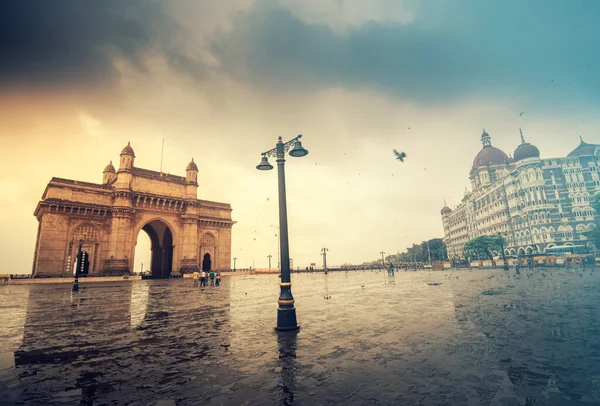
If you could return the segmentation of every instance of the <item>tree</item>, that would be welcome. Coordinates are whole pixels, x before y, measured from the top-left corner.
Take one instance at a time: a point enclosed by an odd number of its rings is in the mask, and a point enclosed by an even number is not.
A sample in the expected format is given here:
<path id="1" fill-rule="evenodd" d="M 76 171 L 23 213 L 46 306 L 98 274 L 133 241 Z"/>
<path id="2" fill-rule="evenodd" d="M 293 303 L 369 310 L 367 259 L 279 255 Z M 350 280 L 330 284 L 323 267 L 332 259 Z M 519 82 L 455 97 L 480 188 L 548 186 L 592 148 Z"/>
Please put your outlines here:
<path id="1" fill-rule="evenodd" d="M 589 242 L 593 243 L 596 249 L 600 248 L 600 194 L 595 196 L 592 200 L 591 207 L 595 210 L 597 219 L 596 223 L 596 227 L 591 231 L 586 232 L 585 234 L 588 238 Z"/>
<path id="2" fill-rule="evenodd" d="M 464 250 L 464 254 L 467 258 L 471 258 L 476 257 L 480 259 L 493 259 L 492 251 L 496 251 L 501 252 L 502 248 L 504 245 L 504 241 L 503 237 L 499 236 L 480 236 L 470 241 L 465 245 Z"/>
<path id="3" fill-rule="evenodd" d="M 423 241 L 419 244 L 414 244 L 399 255 L 402 262 L 429 262 L 429 254 L 431 253 L 431 260 L 441 259 L 446 257 L 446 247 L 442 238 L 435 238 L 427 241 Z"/>
<path id="4" fill-rule="evenodd" d="M 596 212 L 596 214 L 600 214 L 600 194 L 594 196 L 592 200 L 591 206 Z"/>
<path id="5" fill-rule="evenodd" d="M 432 260 L 440 260 L 445 258 L 445 249 L 446 251 L 445 245 L 442 238 L 437 238 L 429 240 L 425 245 L 429 244 L 429 248 L 431 252 L 431 256 Z"/>
<path id="6" fill-rule="evenodd" d="M 591 231 L 585 233 L 588 238 L 589 242 L 593 243 L 596 248 L 596 249 L 600 248 L 600 228 L 596 227 Z"/>

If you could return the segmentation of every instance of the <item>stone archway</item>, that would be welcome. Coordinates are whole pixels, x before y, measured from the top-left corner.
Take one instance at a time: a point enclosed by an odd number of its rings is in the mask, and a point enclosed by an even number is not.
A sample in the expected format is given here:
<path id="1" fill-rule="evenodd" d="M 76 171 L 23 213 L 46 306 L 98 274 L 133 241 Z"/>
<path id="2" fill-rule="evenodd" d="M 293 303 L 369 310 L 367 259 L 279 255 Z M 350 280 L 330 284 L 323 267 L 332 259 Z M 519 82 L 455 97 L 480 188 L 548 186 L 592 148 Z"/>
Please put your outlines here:
<path id="1" fill-rule="evenodd" d="M 152 278 L 166 278 L 170 276 L 173 264 L 173 235 L 171 230 L 167 224 L 161 220 L 152 220 L 144 225 L 140 231 L 146 232 L 150 239 L 151 245 L 151 262 L 149 271 Z"/>
<path id="2" fill-rule="evenodd" d="M 205 253 L 202 260 L 202 270 L 206 272 L 208 272 L 212 270 L 212 262 L 211 257 L 209 253 Z"/>
<path id="3" fill-rule="evenodd" d="M 89 254 L 89 275 L 124 275 L 141 270 L 150 272 L 156 277 L 176 276 L 197 270 L 205 252 L 210 253 L 213 269 L 229 269 L 231 261 L 231 229 L 233 224 L 230 204 L 198 199 L 198 167 L 193 161 L 189 163 L 183 176 L 154 171 L 134 166 L 135 154 L 130 144 L 121 151 L 118 171 L 111 163 L 102 171 L 102 184 L 61 178 L 51 178 L 34 213 L 39 223 L 33 258 L 32 275 L 59 276 L 73 272 L 80 240 L 84 240 L 81 248 Z M 150 236 L 137 245 L 141 228 Z M 205 234 L 210 241 L 200 241 Z M 143 260 L 136 264 L 135 257 Z M 136 246 L 141 251 L 136 256 Z"/>
<path id="4" fill-rule="evenodd" d="M 217 241 L 214 235 L 210 232 L 206 232 L 202 234 L 200 247 L 200 258 L 203 263 L 208 253 L 208 259 L 210 260 L 211 264 L 215 264 L 217 260 Z M 201 267 L 203 268 L 202 262 Z"/>

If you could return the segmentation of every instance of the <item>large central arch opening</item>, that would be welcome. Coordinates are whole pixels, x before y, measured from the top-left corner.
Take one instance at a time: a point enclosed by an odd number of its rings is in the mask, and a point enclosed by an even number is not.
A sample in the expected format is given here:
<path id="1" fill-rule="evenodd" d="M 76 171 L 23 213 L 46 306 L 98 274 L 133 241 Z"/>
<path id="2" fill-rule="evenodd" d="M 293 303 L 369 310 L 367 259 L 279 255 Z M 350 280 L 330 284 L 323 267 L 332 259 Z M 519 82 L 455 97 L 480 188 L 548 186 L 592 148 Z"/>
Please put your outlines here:
<path id="1" fill-rule="evenodd" d="M 169 228 L 166 223 L 160 220 L 153 220 L 142 227 L 138 235 L 136 246 L 136 265 L 141 259 L 144 264 L 143 268 L 144 272 L 149 271 L 147 277 L 156 278 L 166 278 L 170 276 L 172 270 L 173 254 L 173 236 Z M 148 244 L 140 240 L 140 235 L 144 231 L 149 238 L 150 254 L 148 256 L 147 248 Z"/>

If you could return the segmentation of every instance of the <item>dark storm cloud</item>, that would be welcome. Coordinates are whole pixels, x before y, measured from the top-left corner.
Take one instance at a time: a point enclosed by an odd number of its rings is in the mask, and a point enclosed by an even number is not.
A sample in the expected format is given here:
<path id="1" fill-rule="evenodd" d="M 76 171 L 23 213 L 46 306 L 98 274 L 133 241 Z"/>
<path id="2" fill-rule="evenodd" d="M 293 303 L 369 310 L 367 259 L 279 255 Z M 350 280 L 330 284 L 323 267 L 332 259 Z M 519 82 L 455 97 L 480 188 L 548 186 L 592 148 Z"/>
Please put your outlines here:
<path id="1" fill-rule="evenodd" d="M 198 70 L 198 66 L 175 48 L 169 47 L 166 39 L 171 31 L 180 28 L 165 14 L 163 1 L 133 0 L 16 0 L 3 2 L 0 14 L 0 84 L 22 86 L 106 85 L 118 74 L 113 65 L 114 57 L 121 57 L 140 69 L 144 69 L 142 55 L 145 51 L 157 49 L 164 54 L 173 66 Z"/>
<path id="2" fill-rule="evenodd" d="M 362 87 L 367 86 L 396 95 L 427 102 L 446 101 L 469 94 L 485 92 L 498 96 L 513 95 L 517 92 L 531 94 L 546 98 L 571 97 L 600 99 L 600 55 L 597 51 L 597 40 L 600 36 L 600 25 L 596 24 L 600 3 L 592 2 L 505 1 L 501 2 L 423 0 L 414 21 L 405 25 L 373 22 L 339 33 L 324 25 L 310 25 L 284 9 L 261 3 L 249 13 L 238 17 L 230 34 L 219 39 L 212 49 L 225 62 L 223 66 L 235 77 L 275 90 L 282 89 L 294 90 L 335 85 Z"/>

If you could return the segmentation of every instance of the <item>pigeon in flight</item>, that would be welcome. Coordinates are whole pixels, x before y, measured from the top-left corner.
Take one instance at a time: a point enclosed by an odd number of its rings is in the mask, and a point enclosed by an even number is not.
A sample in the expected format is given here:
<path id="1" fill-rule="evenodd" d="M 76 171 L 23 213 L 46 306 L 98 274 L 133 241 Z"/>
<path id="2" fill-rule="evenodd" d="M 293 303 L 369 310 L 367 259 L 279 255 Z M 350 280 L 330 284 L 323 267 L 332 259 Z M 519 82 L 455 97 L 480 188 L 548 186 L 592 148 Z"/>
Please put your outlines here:
<path id="1" fill-rule="evenodd" d="M 402 162 L 406 156 L 406 154 L 404 152 L 400 153 L 396 150 L 395 149 L 393 150 L 396 156 L 396 158 Z"/>

